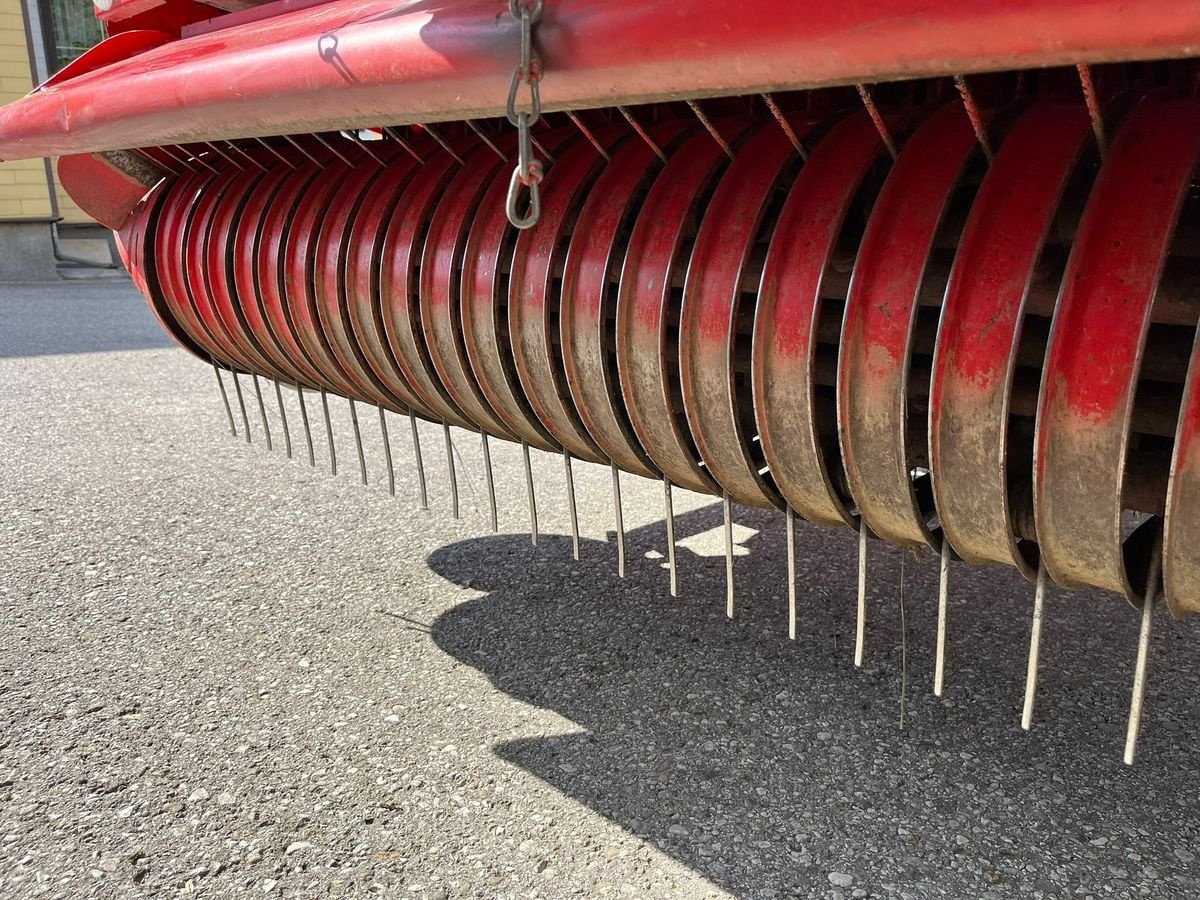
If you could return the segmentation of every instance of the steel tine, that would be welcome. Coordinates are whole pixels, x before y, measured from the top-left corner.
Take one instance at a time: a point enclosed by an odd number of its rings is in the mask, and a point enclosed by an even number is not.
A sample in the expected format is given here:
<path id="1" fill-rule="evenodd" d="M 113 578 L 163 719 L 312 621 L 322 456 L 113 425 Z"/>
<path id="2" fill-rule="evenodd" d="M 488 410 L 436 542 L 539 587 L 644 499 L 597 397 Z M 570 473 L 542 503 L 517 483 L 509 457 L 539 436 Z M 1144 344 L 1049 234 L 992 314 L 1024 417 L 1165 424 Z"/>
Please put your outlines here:
<path id="1" fill-rule="evenodd" d="M 341 153 L 331 142 L 326 140 L 319 132 L 313 132 L 312 137 L 316 140 L 332 154 L 347 166 L 353 168 L 353 164 L 351 160 Z"/>
<path id="2" fill-rule="evenodd" d="M 771 93 L 763 93 L 761 96 L 772 115 L 780 126 L 797 152 L 802 161 L 807 161 L 807 153 L 791 125 L 787 120 Z"/>
<path id="3" fill-rule="evenodd" d="M 934 686 L 934 695 L 939 697 L 943 694 L 948 612 L 948 594 L 950 565 L 952 552 L 948 538 L 943 530 L 940 558 L 938 612 Z"/>
<path id="4" fill-rule="evenodd" d="M 472 120 L 466 120 L 467 125 L 477 137 L 491 149 L 502 161 L 506 161 L 507 157 L 481 127 L 479 124 Z"/>
<path id="5" fill-rule="evenodd" d="M 426 123 L 421 126 L 442 148 L 447 153 L 461 165 L 465 165 L 465 161 L 437 131 L 431 124 Z"/>
<path id="6" fill-rule="evenodd" d="M 243 421 L 246 443 L 252 443 L 252 439 L 247 411 L 244 400 L 244 396 L 238 375 L 236 370 L 230 369 L 233 378 L 236 396 L 239 404 L 241 416 Z"/>
<path id="7" fill-rule="evenodd" d="M 426 481 L 418 427 L 415 414 L 410 409 L 409 416 L 411 433 L 416 463 L 420 508 L 425 511 L 429 508 Z"/>
<path id="8" fill-rule="evenodd" d="M 1104 124 L 1091 74 L 1090 67 L 1086 64 L 1078 64 L 1077 68 L 1093 131 L 1097 144 L 1101 161 L 1105 160 L 1107 149 L 1107 143 Z"/>
<path id="9" fill-rule="evenodd" d="M 425 159 L 392 127 L 386 126 L 383 129 L 384 133 L 390 137 L 401 146 L 401 148 L 416 160 L 418 164 L 424 165 Z"/>
<path id="10" fill-rule="evenodd" d="M 265 444 L 268 451 L 273 451 L 273 445 L 258 375 L 252 372 L 252 380 L 260 411 L 261 422 L 264 429 Z"/>
<path id="11" fill-rule="evenodd" d="M 610 463 L 612 479 L 613 498 L 615 517 L 618 560 L 618 576 L 624 579 L 626 560 L 625 533 L 623 518 L 623 509 L 621 496 L 620 471 L 615 463 Z"/>
<path id="12" fill-rule="evenodd" d="M 705 129 L 719 146 L 725 154 L 730 160 L 734 160 L 734 152 L 728 143 L 719 132 L 705 113 L 696 101 L 690 99 L 685 102 Z"/>
<path id="13" fill-rule="evenodd" d="M 643 141 L 647 144 L 663 164 L 667 163 L 667 158 L 664 152 L 637 121 L 629 110 L 623 106 L 618 106 L 617 109 Z"/>
<path id="14" fill-rule="evenodd" d="M 286 410 L 284 403 L 281 387 L 277 378 L 272 378 L 278 407 L 281 420 L 281 425 L 285 442 L 285 449 L 286 455 L 290 460 L 293 456 L 293 451 L 288 424 Z"/>
<path id="15" fill-rule="evenodd" d="M 731 502 L 727 492 L 723 492 L 722 497 L 724 524 L 725 552 L 726 560 L 726 592 L 727 598 L 726 610 L 727 618 L 733 619 L 734 615 L 734 584 L 732 518 Z"/>
<path id="16" fill-rule="evenodd" d="M 867 553 L 867 538 L 868 530 L 865 520 L 860 515 L 859 532 L 857 616 L 855 652 L 854 660 L 856 668 L 861 668 L 864 660 L 865 634 L 867 612 L 866 593 Z"/>
<path id="17" fill-rule="evenodd" d="M 1040 644 L 1044 607 L 1047 573 L 1044 565 L 1039 564 L 1035 592 L 1035 600 L 1031 631 L 1022 722 L 1022 728 L 1027 731 L 1031 728 L 1038 673 Z"/>
<path id="18" fill-rule="evenodd" d="M 290 135 L 282 135 L 282 137 L 312 163 L 320 169 L 324 168 L 323 164 L 303 147 L 299 142 Z"/>
<path id="19" fill-rule="evenodd" d="M 975 102 L 964 77 L 960 75 L 955 75 L 953 80 L 963 102 L 970 123 L 985 158 L 990 166 L 994 157 L 992 148 L 983 123 L 982 116 Z"/>
<path id="20" fill-rule="evenodd" d="M 573 477 L 571 454 L 564 449 L 563 454 L 568 500 L 568 507 L 572 536 L 572 554 L 575 561 L 580 560 L 580 545 L 577 508 Z"/>
<path id="21" fill-rule="evenodd" d="M 1132 765 L 1135 759 L 1136 747 L 1141 725 L 1149 655 L 1153 609 L 1158 597 L 1158 585 L 1161 563 L 1161 543 L 1156 541 L 1148 574 L 1145 598 L 1142 606 L 1137 655 L 1123 760 L 1126 765 Z"/>
<path id="22" fill-rule="evenodd" d="M 378 410 L 388 483 L 389 496 L 395 496 L 395 475 L 389 435 L 385 409 L 382 405 L 377 405 Z"/>
<path id="23" fill-rule="evenodd" d="M 460 518 L 459 500 L 456 470 L 452 440 L 449 424 L 443 421 L 443 428 L 451 493 L 452 509 L 452 515 L 455 520 Z"/>
<path id="24" fill-rule="evenodd" d="M 796 565 L 795 542 L 795 516 L 793 508 L 788 504 L 785 510 L 787 556 L 788 598 L 788 632 L 790 640 L 796 640 L 797 601 L 796 603 Z"/>
<path id="25" fill-rule="evenodd" d="M 215 359 L 210 359 L 212 366 L 220 391 L 226 413 L 231 434 L 236 437 L 237 435 L 233 413 L 225 386 Z"/>
<path id="26" fill-rule="evenodd" d="M 303 389 L 297 381 L 295 385 L 299 403 L 306 441 L 309 465 L 315 469 L 315 457 L 314 446 L 308 414 Z"/>
<path id="27" fill-rule="evenodd" d="M 859 96 L 883 142 L 894 161 L 898 155 L 897 148 L 887 127 L 875 104 L 867 86 L 861 83 L 856 85 Z"/>
<path id="28" fill-rule="evenodd" d="M 529 445 L 526 441 L 522 441 L 522 447 L 527 493 L 527 501 L 530 519 L 531 541 L 533 546 L 538 546 L 539 533 L 536 500 L 532 471 Z"/>
<path id="29" fill-rule="evenodd" d="M 566 114 L 570 120 L 606 161 L 611 161 L 611 156 L 593 134 L 573 111 L 567 109 Z"/>
<path id="30" fill-rule="evenodd" d="M 356 405 L 353 399 L 348 398 L 349 408 L 353 431 L 355 439 L 360 468 L 361 483 L 365 486 L 368 482 L 364 450 L 362 442 L 361 433 L 357 412 Z"/>
<path id="31" fill-rule="evenodd" d="M 490 453 L 489 437 L 487 432 L 481 429 L 481 442 L 485 473 L 485 478 L 489 501 L 489 524 L 493 533 L 498 533 L 498 517 L 493 468 Z"/>
<path id="32" fill-rule="evenodd" d="M 667 535 L 668 559 L 668 564 L 670 583 L 670 593 L 672 597 L 678 596 L 678 587 L 675 530 L 673 507 L 672 486 L 668 477 L 664 475 L 663 479 L 664 489 L 665 519 Z"/>
<path id="33" fill-rule="evenodd" d="M 337 468 L 336 449 L 332 427 L 327 393 L 324 387 L 320 387 L 320 391 L 324 420 L 327 433 L 331 475 L 336 476 L 337 472 Z"/>
<path id="34" fill-rule="evenodd" d="M 264 147 L 285 165 L 294 171 L 298 167 L 289 160 L 268 142 L 263 138 L 259 137 L 254 139 Z"/>

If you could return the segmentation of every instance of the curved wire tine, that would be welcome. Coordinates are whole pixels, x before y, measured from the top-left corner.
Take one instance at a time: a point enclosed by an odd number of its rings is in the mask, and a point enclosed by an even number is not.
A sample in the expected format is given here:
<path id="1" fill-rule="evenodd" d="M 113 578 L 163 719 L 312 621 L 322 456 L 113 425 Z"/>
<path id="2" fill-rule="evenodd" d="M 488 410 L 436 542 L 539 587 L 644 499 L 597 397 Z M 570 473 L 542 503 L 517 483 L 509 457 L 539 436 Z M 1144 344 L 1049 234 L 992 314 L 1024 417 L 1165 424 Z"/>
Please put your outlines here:
<path id="1" fill-rule="evenodd" d="M 318 132 L 313 132 L 312 137 L 316 140 L 332 154 L 349 167 L 353 167 L 353 163 L 344 155 L 329 141 Z"/>
<path id="2" fill-rule="evenodd" d="M 219 368 L 214 358 L 209 357 L 215 375 L 226 412 L 231 435 L 236 437 L 237 433 L 232 410 L 224 383 L 221 377 Z"/>
<path id="3" fill-rule="evenodd" d="M 734 159 L 734 153 L 728 142 L 724 139 L 708 117 L 703 111 L 698 102 L 690 99 L 685 102 L 706 130 L 730 160 Z"/>
<path id="4" fill-rule="evenodd" d="M 218 146 L 212 142 L 204 142 L 204 145 L 208 147 L 220 156 L 231 165 L 240 171 L 245 171 L 245 167 L 237 160 Z"/>
<path id="5" fill-rule="evenodd" d="M 358 458 L 360 466 L 360 473 L 361 483 L 365 486 L 368 482 L 368 475 L 358 416 L 355 401 L 351 398 L 347 398 L 348 400 L 351 422 L 356 444 Z"/>
<path id="6" fill-rule="evenodd" d="M 269 452 L 273 450 L 272 440 L 258 375 L 252 372 L 252 381 L 260 411 L 261 422 L 264 430 L 264 435 L 266 448 Z"/>
<path id="7" fill-rule="evenodd" d="M 165 155 L 183 167 L 185 171 L 192 172 L 196 171 L 195 167 L 191 164 L 191 157 L 178 146 L 165 145 L 161 145 L 156 148 Z"/>
<path id="8" fill-rule="evenodd" d="M 615 462 L 610 462 L 612 481 L 613 499 L 615 518 L 618 565 L 618 576 L 624 579 L 626 562 L 625 532 L 623 517 L 623 509 L 621 496 L 620 471 Z"/>
<path id="9" fill-rule="evenodd" d="M 556 160 L 552 153 L 535 137 L 530 134 L 530 140 L 533 146 L 544 159 L 547 165 L 553 165 Z M 543 116 L 540 121 L 545 122 L 545 116 Z"/>
<path id="10" fill-rule="evenodd" d="M 287 458 L 293 458 L 293 451 L 285 406 L 282 392 L 280 384 L 277 378 L 272 378 L 273 382 L 281 421 L 281 425 L 285 443 L 285 450 Z"/>
<path id="11" fill-rule="evenodd" d="M 539 533 L 536 500 L 532 471 L 529 444 L 523 440 L 522 445 L 524 468 L 527 492 L 527 502 L 530 520 L 530 526 L 531 542 L 533 546 L 538 546 Z"/>
<path id="12" fill-rule="evenodd" d="M 732 517 L 731 503 L 728 492 L 723 492 L 722 497 L 726 566 L 726 614 L 731 620 L 734 616 L 734 581 L 733 558 Z"/>
<path id="13" fill-rule="evenodd" d="M 992 163 L 994 156 L 992 148 L 984 126 L 982 116 L 964 77 L 956 74 L 953 78 L 955 86 L 961 98 L 976 139 L 980 146 L 984 156 L 989 165 Z"/>
<path id="14" fill-rule="evenodd" d="M 945 658 L 948 617 L 948 592 L 951 551 L 950 542 L 943 531 L 940 559 L 938 610 L 934 684 L 934 696 L 942 697 L 944 684 Z"/>
<path id="15" fill-rule="evenodd" d="M 460 519 L 460 509 L 456 469 L 454 458 L 454 452 L 449 424 L 443 420 L 443 429 L 451 494 L 452 510 L 452 515 L 455 520 Z"/>
<path id="16" fill-rule="evenodd" d="M 1105 160 L 1107 153 L 1107 144 L 1106 133 L 1097 95 L 1091 73 L 1090 65 L 1081 63 L 1076 66 L 1079 77 L 1092 128 L 1096 141 L 1101 161 Z"/>
<path id="17" fill-rule="evenodd" d="M 795 534 L 795 516 L 793 508 L 788 504 L 785 510 L 788 592 L 788 635 L 790 640 L 796 640 L 797 620 L 796 569 Z"/>
<path id="18" fill-rule="evenodd" d="M 178 176 L 182 174 L 174 165 L 170 165 L 166 163 L 161 159 L 156 157 L 143 148 L 132 148 L 132 152 L 136 154 L 159 169 L 163 170 L 174 176 Z M 179 162 L 172 157 L 171 158 L 173 162 Z"/>
<path id="19" fill-rule="evenodd" d="M 586 126 L 574 111 L 567 110 L 566 115 L 570 120 L 606 161 L 611 162 L 611 156 L 590 130 Z"/>
<path id="20" fill-rule="evenodd" d="M 1149 656 L 1153 609 L 1158 598 L 1161 567 L 1161 540 L 1155 542 L 1147 578 L 1146 593 L 1141 612 L 1138 647 L 1123 760 L 1126 765 L 1133 765 L 1135 757 L 1143 710 Z"/>
<path id="21" fill-rule="evenodd" d="M 421 510 L 429 510 L 427 487 L 419 434 L 415 413 L 410 410 L 409 415 L 411 434 L 414 449 L 420 506 Z"/>
<path id="22" fill-rule="evenodd" d="M 302 386 L 296 381 L 295 386 L 297 394 L 306 441 L 307 449 L 309 466 L 315 468 L 315 456 L 314 445 L 308 413 Z"/>
<path id="23" fill-rule="evenodd" d="M 667 537 L 668 563 L 670 586 L 670 593 L 672 597 L 678 596 L 678 589 L 675 528 L 673 508 L 672 486 L 668 476 L 663 476 L 664 494 L 665 518 Z"/>
<path id="24" fill-rule="evenodd" d="M 465 120 L 467 125 L 479 139 L 491 149 L 502 161 L 506 161 L 507 157 L 486 133 L 478 123 L 473 120 Z"/>
<path id="25" fill-rule="evenodd" d="M 489 522 L 492 533 L 498 533 L 498 522 L 497 503 L 492 462 L 490 452 L 489 436 L 486 430 L 480 429 L 482 452 L 485 470 L 485 478 L 489 502 Z"/>
<path id="26" fill-rule="evenodd" d="M 213 166 L 198 153 L 193 153 L 183 146 L 176 145 L 183 152 L 187 155 L 187 158 L 193 160 L 197 163 L 202 166 L 210 172 L 215 174 L 219 173 L 219 169 Z"/>
<path id="27" fill-rule="evenodd" d="M 1036 691 L 1039 663 L 1040 643 L 1043 619 L 1047 574 L 1045 565 L 1039 565 L 1035 590 L 1035 598 L 1027 666 L 1026 683 L 1021 727 L 1028 732 L 1031 728 Z"/>
<path id="28" fill-rule="evenodd" d="M 465 161 L 445 140 L 431 124 L 426 123 L 421 126 L 445 151 L 461 165 L 465 165 Z"/>
<path id="29" fill-rule="evenodd" d="M 572 552 L 574 561 L 580 561 L 580 544 L 578 520 L 572 466 L 572 458 L 570 452 L 564 449 L 562 453 L 564 462 L 569 514 L 572 538 Z"/>
<path id="30" fill-rule="evenodd" d="M 388 483 L 388 491 L 390 496 L 395 496 L 395 475 L 385 408 L 381 405 L 377 405 L 378 410 Z"/>
<path id="31" fill-rule="evenodd" d="M 386 167 L 386 161 L 380 156 L 369 146 L 370 142 L 362 138 L 357 129 L 346 132 L 350 135 L 353 142 L 380 167 Z"/>
<path id="32" fill-rule="evenodd" d="M 795 131 L 782 112 L 772 94 L 764 92 L 761 96 L 772 115 L 780 126 L 797 152 L 802 161 L 807 161 L 808 155 L 806 150 L 800 141 Z"/>
<path id="33" fill-rule="evenodd" d="M 299 152 L 312 163 L 319 168 L 323 169 L 324 165 L 297 141 L 293 136 L 285 134 L 281 136 L 286 140 Z"/>
<path id="34" fill-rule="evenodd" d="M 324 419 L 328 441 L 328 445 L 330 464 L 330 471 L 331 475 L 336 476 L 337 472 L 337 463 L 335 442 L 332 427 L 327 393 L 324 387 L 319 388 L 322 406 Z"/>
<path id="35" fill-rule="evenodd" d="M 898 151 L 890 133 L 872 98 L 868 86 L 860 83 L 855 85 L 860 98 L 893 161 L 898 157 Z"/>
<path id="36" fill-rule="evenodd" d="M 866 622 L 867 616 L 866 589 L 867 563 L 867 540 L 868 530 L 865 520 L 860 517 L 859 528 L 858 555 L 857 617 L 856 624 L 856 635 L 854 663 L 857 668 L 862 668 L 864 659 Z"/>
<path id="37" fill-rule="evenodd" d="M 403 150 L 413 157 L 416 162 L 421 165 L 425 165 L 425 160 L 407 140 L 400 135 L 394 127 L 390 126 L 383 126 L 384 133 L 401 146 Z"/>
<path id="38" fill-rule="evenodd" d="M 667 161 L 667 157 L 663 151 L 635 118 L 627 107 L 621 106 L 616 107 L 620 113 L 639 136 L 651 149 L 664 165 Z"/>
<path id="39" fill-rule="evenodd" d="M 264 165 L 258 160 L 237 144 L 229 139 L 223 142 L 232 150 L 250 162 L 250 163 L 264 172 L 268 172 L 268 167 Z"/>
<path id="40" fill-rule="evenodd" d="M 238 401 L 243 422 L 245 440 L 247 444 L 253 443 L 249 423 L 249 419 L 240 382 L 236 369 L 230 369 L 231 374 L 234 382 L 236 396 Z"/>
<path id="41" fill-rule="evenodd" d="M 295 171 L 297 167 L 294 163 L 289 160 L 265 139 L 260 137 L 254 139 L 291 170 Z"/>

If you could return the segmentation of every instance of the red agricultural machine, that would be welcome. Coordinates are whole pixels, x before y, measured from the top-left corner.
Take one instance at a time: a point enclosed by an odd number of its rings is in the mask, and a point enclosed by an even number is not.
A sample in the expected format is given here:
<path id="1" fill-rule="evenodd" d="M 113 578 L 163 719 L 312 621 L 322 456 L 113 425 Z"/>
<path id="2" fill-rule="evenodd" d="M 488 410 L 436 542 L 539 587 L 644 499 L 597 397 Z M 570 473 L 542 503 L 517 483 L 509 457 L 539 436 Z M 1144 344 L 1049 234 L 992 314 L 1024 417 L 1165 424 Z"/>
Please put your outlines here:
<path id="1" fill-rule="evenodd" d="M 951 561 L 1014 566 L 1036 585 L 1024 725 L 1030 724 L 1045 584 L 1101 587 L 1128 599 L 1143 622 L 1125 758 L 1133 758 L 1154 602 L 1183 617 L 1200 608 L 1200 224 L 1200 6 L 1175 0 L 885 0 L 738 3 L 551 0 L 95 0 L 111 37 L 24 99 L 0 111 L 0 158 L 58 156 L 61 182 L 84 209 L 117 232 L 129 269 L 166 330 L 217 373 L 232 430 L 237 428 L 225 385 L 231 373 L 246 437 L 250 426 L 239 375 L 290 389 L 337 395 L 402 415 L 481 434 L 546 450 L 612 467 L 617 522 L 621 471 L 662 480 L 669 518 L 672 485 L 723 497 L 728 531 L 730 503 L 774 508 L 793 519 L 858 530 L 861 559 L 871 538 L 941 554 L 942 572 L 937 687 L 941 691 L 947 581 Z M 861 562 L 857 661 L 862 661 L 865 615 Z"/>

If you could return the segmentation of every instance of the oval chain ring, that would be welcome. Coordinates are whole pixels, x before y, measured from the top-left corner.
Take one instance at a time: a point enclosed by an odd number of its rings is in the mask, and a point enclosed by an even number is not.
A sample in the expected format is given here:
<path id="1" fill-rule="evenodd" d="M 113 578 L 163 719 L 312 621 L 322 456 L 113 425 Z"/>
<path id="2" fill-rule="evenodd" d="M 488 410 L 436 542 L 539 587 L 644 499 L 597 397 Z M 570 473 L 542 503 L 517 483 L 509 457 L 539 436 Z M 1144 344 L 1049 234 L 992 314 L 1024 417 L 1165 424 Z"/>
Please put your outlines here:
<path id="1" fill-rule="evenodd" d="M 512 174 L 509 184 L 506 207 L 508 219 L 513 226 L 522 230 L 532 228 L 539 221 L 541 210 L 540 186 L 544 173 L 542 162 L 533 158 L 531 128 L 541 119 L 540 86 L 542 63 L 533 51 L 532 29 L 541 18 L 545 0 L 509 0 L 509 12 L 521 25 L 521 54 L 519 63 L 514 69 L 507 100 L 506 116 L 509 122 L 518 129 L 518 162 Z M 528 86 L 530 112 L 516 112 L 517 99 L 521 84 Z M 527 188 L 529 195 L 528 211 L 522 216 L 518 211 L 518 202 L 522 187 Z"/>

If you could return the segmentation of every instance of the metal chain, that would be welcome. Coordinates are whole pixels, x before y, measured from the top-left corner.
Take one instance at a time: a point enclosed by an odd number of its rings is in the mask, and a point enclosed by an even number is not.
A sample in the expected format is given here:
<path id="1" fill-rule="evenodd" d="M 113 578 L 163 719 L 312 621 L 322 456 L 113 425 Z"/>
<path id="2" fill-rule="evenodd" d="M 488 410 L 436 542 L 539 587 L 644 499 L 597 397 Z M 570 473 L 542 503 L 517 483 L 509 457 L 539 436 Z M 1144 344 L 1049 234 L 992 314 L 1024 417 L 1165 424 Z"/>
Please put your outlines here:
<path id="1" fill-rule="evenodd" d="M 541 118 L 540 81 L 543 73 L 541 61 L 533 51 L 532 29 L 542 16 L 544 0 L 509 0 L 509 12 L 521 24 L 521 54 L 519 63 L 514 70 L 508 95 L 506 113 L 509 122 L 518 129 L 518 162 L 510 180 L 506 208 L 508 219 L 513 226 L 519 229 L 530 229 L 539 221 L 541 210 L 540 186 L 544 173 L 542 162 L 533 157 L 531 129 Z M 530 111 L 518 113 L 516 109 L 520 85 L 527 85 Z M 522 186 L 529 192 L 528 212 L 522 217 L 517 208 Z"/>

